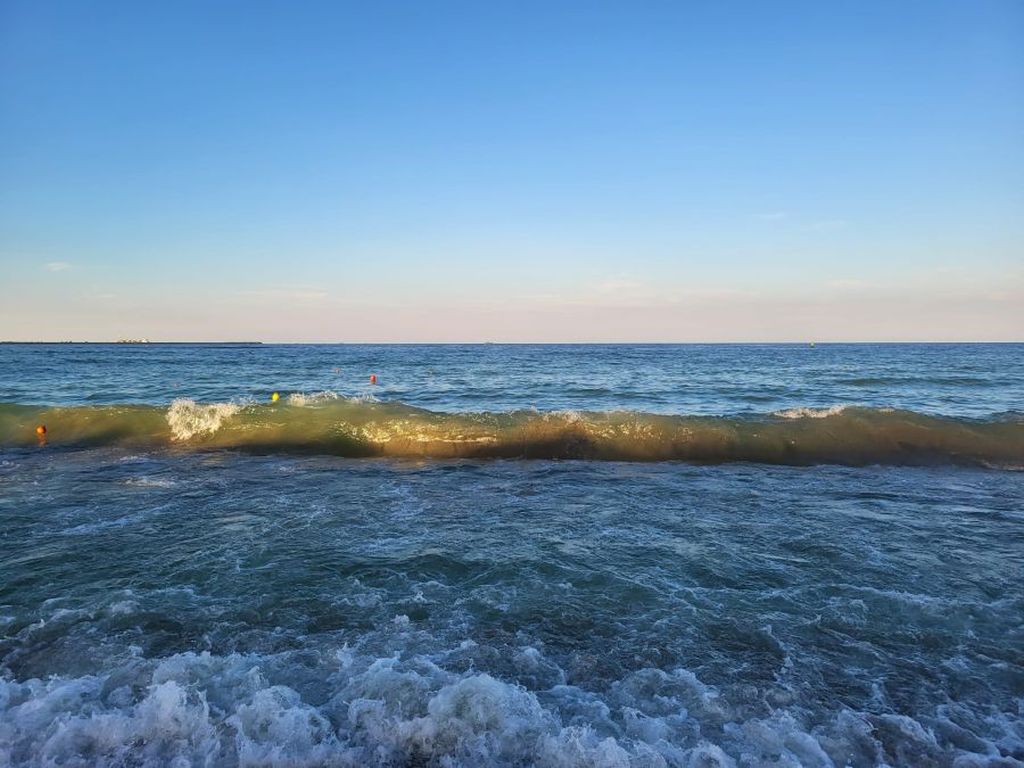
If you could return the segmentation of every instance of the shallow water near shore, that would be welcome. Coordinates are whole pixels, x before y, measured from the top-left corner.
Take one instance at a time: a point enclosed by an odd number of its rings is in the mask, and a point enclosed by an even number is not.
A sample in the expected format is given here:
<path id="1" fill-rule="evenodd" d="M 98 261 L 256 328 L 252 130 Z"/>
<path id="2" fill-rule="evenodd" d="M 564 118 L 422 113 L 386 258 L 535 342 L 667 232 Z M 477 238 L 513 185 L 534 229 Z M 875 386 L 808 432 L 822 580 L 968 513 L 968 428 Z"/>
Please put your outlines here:
<path id="1" fill-rule="evenodd" d="M 923 465 L 726 462 L 446 458 L 430 456 L 352 458 L 327 451 L 250 450 L 218 440 L 237 413 L 215 429 L 156 444 L 62 442 L 58 428 L 47 445 L 10 440 L 0 450 L 0 765 L 162 765 L 929 766 L 1019 765 L 1024 756 L 1024 473 L 932 458 Z M 758 349 L 674 348 L 602 348 L 588 370 L 579 349 L 511 348 L 503 360 L 510 373 L 488 397 L 468 395 L 451 383 L 421 390 L 393 379 L 416 367 L 412 359 L 376 369 L 382 384 L 332 382 L 333 370 L 273 385 L 286 363 L 319 366 L 351 354 L 395 360 L 396 348 L 252 348 L 248 364 L 285 396 L 279 408 L 315 413 L 324 403 L 288 401 L 328 391 L 385 409 L 414 408 L 472 419 L 474 413 L 579 411 L 596 419 L 625 406 L 669 418 L 722 418 L 837 434 L 835 418 L 867 419 L 887 408 L 962 425 L 1015 425 L 1020 392 L 1020 346 L 882 349 L 869 373 L 858 370 L 864 349 L 764 348 L 764 376 L 728 392 L 722 369 L 730 359 L 758 369 Z M 200 384 L 220 347 L 98 348 L 2 346 L 0 378 L 17 387 L 3 408 L 142 406 L 163 431 L 174 399 L 268 410 L 263 385 Z M 623 394 L 602 378 L 616 355 L 648 361 L 647 390 Z M 530 362 L 540 357 L 607 395 L 549 391 Z M 864 385 L 859 400 L 824 372 L 901 381 Z M 31 384 L 11 371 L 14 360 L 41 375 Z M 687 372 L 705 399 L 673 387 Z M 439 348 L 442 355 L 472 357 L 473 348 Z"/>

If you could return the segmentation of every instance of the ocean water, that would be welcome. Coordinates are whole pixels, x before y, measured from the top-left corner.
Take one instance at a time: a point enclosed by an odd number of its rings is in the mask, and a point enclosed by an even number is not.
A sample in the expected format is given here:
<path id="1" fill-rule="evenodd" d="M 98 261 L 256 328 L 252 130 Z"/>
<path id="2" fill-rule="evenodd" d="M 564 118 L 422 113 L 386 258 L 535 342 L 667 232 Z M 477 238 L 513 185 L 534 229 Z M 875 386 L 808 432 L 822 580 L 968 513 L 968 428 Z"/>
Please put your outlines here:
<path id="1" fill-rule="evenodd" d="M 0 345 L 0 765 L 174 766 L 1014 766 L 1024 760 L 1024 345 L 526 346 Z"/>

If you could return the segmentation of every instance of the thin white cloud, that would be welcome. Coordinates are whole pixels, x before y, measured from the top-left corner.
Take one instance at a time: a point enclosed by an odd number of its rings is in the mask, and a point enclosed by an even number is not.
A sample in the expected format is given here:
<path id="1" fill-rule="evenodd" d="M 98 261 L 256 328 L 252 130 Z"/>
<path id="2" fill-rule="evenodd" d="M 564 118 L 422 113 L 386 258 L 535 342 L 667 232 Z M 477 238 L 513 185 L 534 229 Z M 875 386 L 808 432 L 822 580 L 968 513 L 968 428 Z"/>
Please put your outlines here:
<path id="1" fill-rule="evenodd" d="M 48 262 L 44 265 L 44 269 L 49 272 L 61 272 L 69 270 L 73 267 L 69 262 L 61 261 L 56 261 L 52 262 Z"/>

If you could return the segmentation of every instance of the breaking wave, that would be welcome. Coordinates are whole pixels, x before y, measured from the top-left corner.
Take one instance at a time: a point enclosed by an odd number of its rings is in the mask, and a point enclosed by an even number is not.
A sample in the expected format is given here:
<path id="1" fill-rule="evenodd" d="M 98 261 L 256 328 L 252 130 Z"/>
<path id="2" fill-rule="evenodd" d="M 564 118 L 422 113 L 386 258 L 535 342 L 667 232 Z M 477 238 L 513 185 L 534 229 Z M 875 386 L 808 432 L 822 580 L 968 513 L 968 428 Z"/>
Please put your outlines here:
<path id="1" fill-rule="evenodd" d="M 837 405 L 826 408 L 817 408 L 801 407 L 788 409 L 776 412 L 772 415 L 788 419 L 811 418 L 825 418 L 838 415 L 844 412 L 848 406 L 844 405 Z"/>
<path id="2" fill-rule="evenodd" d="M 288 404 L 298 406 L 308 406 L 317 405 L 340 399 L 341 396 L 332 391 L 322 391 L 308 394 L 299 392 L 289 394 L 287 400 Z"/>
<path id="3" fill-rule="evenodd" d="M 640 461 L 675 460 L 712 463 L 740 461 L 773 464 L 963 464 L 1017 468 L 1024 466 L 1024 422 L 1015 413 L 985 421 L 945 418 L 898 410 L 844 406 L 825 408 L 798 408 L 752 417 L 673 416 L 639 412 L 526 411 L 469 413 L 434 412 L 398 403 L 344 397 L 329 392 L 312 395 L 291 395 L 282 402 L 269 404 L 203 403 L 179 398 L 166 407 L 140 405 L 52 407 L 0 404 L 0 447 L 28 446 L 41 442 L 54 446 L 123 445 L 129 447 L 175 446 L 180 449 L 237 449 L 267 452 L 304 452 L 359 457 L 586 459 Z M 48 428 L 42 440 L 35 432 L 40 423 Z"/>
<path id="4" fill-rule="evenodd" d="M 190 399 L 175 399 L 167 410 L 166 418 L 174 440 L 188 440 L 196 436 L 213 434 L 220 428 L 224 421 L 238 413 L 240 406 L 232 403 L 199 404 Z"/>

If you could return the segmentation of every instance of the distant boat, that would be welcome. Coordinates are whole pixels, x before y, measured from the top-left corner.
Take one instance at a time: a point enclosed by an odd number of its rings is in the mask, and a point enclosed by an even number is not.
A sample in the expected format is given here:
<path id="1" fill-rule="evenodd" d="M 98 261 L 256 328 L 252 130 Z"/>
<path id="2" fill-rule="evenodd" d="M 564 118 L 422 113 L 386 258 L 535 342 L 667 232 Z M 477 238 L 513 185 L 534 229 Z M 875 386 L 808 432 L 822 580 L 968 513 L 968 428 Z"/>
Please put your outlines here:
<path id="1" fill-rule="evenodd" d="M 150 343 L 149 338 L 142 338 L 140 339 L 120 339 L 115 343 L 122 344 L 146 344 Z"/>

